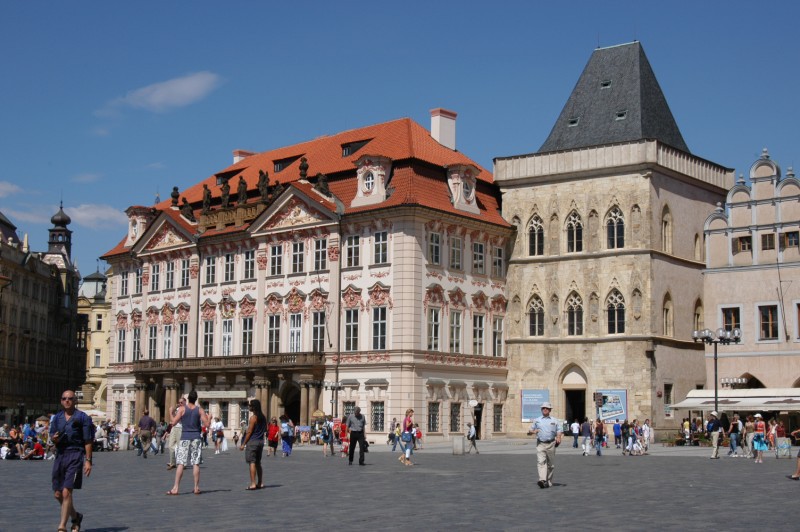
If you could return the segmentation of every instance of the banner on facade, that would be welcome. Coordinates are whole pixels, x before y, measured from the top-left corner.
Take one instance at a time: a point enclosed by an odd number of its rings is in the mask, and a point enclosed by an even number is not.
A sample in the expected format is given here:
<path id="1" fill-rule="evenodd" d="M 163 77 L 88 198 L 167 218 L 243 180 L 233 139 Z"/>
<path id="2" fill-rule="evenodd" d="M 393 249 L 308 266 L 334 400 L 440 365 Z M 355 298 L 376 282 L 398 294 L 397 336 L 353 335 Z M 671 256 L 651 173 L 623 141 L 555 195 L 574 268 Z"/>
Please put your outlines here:
<path id="1" fill-rule="evenodd" d="M 597 392 L 603 394 L 603 404 L 600 408 L 600 419 L 604 422 L 609 423 L 613 423 L 618 419 L 621 421 L 627 418 L 627 390 L 598 390 Z"/>
<path id="2" fill-rule="evenodd" d="M 521 390 L 521 405 L 522 423 L 528 423 L 533 421 L 533 420 L 541 415 L 541 404 L 550 401 L 549 390 L 543 389 L 545 390 Z"/>

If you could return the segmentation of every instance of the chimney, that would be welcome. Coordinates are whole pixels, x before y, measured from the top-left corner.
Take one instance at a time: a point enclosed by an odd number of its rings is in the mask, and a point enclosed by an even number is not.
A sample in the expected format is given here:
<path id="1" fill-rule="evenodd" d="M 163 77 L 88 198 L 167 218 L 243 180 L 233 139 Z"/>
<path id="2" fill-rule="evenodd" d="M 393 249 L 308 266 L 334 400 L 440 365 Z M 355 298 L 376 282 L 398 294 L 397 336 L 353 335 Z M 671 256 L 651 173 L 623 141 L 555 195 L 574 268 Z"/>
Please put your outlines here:
<path id="1" fill-rule="evenodd" d="M 233 150 L 233 165 L 248 157 L 254 155 L 254 152 L 252 152 L 240 149 L 235 149 L 237 150 Z"/>
<path id="2" fill-rule="evenodd" d="M 456 150 L 456 113 L 442 108 L 437 108 L 430 111 L 431 115 L 431 136 L 442 145 L 453 150 Z"/>

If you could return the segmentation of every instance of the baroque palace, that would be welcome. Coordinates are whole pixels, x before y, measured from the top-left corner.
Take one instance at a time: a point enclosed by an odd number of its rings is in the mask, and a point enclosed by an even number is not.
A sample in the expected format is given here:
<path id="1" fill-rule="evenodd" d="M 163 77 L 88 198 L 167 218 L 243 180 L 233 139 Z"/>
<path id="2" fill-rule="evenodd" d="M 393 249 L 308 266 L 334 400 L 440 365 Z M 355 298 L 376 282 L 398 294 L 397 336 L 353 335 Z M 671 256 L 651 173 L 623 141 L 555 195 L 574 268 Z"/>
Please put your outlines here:
<path id="1" fill-rule="evenodd" d="M 127 211 L 130 223 L 127 235 L 103 257 L 111 266 L 108 288 L 113 323 L 109 351 L 107 414 L 121 423 L 135 423 L 146 407 L 157 420 L 176 405 L 178 396 L 194 388 L 205 406 L 231 430 L 247 419 L 247 398 L 259 398 L 268 416 L 285 412 L 300 425 L 307 425 L 319 411 L 340 416 L 360 405 L 369 417 L 368 433 L 385 433 L 392 418 L 401 418 L 407 408 L 414 408 L 422 430 L 435 439 L 464 432 L 467 421 L 476 420 L 485 438 L 505 431 L 506 361 L 503 350 L 506 263 L 514 228 L 499 215 L 499 196 L 490 173 L 455 149 L 455 113 L 436 108 L 431 114 L 431 133 L 410 119 L 396 120 L 262 153 L 235 151 L 233 164 L 183 191 L 175 187 L 170 199 L 152 207 L 132 206 Z"/>

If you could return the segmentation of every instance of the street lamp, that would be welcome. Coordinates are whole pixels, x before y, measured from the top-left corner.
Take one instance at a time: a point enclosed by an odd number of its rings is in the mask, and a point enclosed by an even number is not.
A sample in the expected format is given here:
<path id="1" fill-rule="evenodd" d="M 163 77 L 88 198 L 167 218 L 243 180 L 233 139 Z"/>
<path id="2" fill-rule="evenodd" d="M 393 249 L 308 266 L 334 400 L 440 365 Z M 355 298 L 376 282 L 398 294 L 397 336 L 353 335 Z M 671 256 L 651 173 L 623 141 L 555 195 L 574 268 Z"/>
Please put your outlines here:
<path id="1" fill-rule="evenodd" d="M 692 337 L 695 342 L 701 341 L 706 344 L 713 344 L 714 376 L 714 410 L 718 412 L 718 387 L 719 383 L 718 376 L 718 355 L 717 348 L 718 344 L 728 345 L 732 343 L 737 344 L 741 341 L 741 329 L 737 328 L 730 330 L 723 328 L 717 329 L 716 334 L 711 329 L 693 330 Z"/>

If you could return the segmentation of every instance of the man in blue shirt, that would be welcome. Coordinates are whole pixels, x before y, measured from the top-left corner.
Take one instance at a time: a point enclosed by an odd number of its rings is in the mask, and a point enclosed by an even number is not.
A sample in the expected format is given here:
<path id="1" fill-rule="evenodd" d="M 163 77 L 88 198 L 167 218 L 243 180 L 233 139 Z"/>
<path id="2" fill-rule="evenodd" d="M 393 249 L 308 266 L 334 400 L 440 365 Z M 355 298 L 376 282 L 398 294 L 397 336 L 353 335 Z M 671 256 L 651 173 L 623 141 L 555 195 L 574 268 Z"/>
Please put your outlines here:
<path id="1" fill-rule="evenodd" d="M 53 465 L 52 482 L 55 497 L 61 507 L 61 518 L 58 531 L 67 531 L 67 520 L 71 517 L 73 530 L 80 530 L 83 515 L 75 510 L 72 495 L 73 490 L 81 488 L 83 475 L 89 476 L 92 469 L 93 424 L 90 417 L 76 409 L 76 396 L 74 391 L 68 389 L 62 393 L 61 400 L 63 410 L 54 416 L 50 425 L 49 434 L 57 450 L 57 455 Z"/>
<path id="2" fill-rule="evenodd" d="M 555 448 L 560 444 L 563 434 L 563 430 L 561 424 L 558 419 L 550 416 L 552 405 L 548 402 L 544 402 L 541 406 L 542 415 L 534 420 L 528 435 L 536 435 L 537 439 L 537 460 L 539 481 L 538 482 L 539 487 L 543 489 L 551 487 L 553 484 L 552 480 L 554 468 Z"/>
<path id="3" fill-rule="evenodd" d="M 621 426 L 617 418 L 613 426 L 613 430 L 615 441 L 615 446 L 619 450 L 622 439 L 622 435 Z"/>

